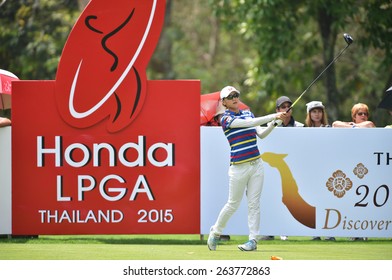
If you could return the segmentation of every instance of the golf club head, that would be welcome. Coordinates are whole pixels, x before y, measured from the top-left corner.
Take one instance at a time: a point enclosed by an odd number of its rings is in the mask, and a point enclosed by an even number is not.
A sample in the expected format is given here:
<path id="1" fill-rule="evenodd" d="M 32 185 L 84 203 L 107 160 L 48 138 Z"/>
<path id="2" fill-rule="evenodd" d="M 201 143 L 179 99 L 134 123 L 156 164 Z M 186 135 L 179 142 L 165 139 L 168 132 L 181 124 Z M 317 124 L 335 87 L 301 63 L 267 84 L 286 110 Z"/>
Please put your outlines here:
<path id="1" fill-rule="evenodd" d="M 353 41 L 353 39 L 349 34 L 345 33 L 343 35 L 344 39 L 349 46 Z"/>

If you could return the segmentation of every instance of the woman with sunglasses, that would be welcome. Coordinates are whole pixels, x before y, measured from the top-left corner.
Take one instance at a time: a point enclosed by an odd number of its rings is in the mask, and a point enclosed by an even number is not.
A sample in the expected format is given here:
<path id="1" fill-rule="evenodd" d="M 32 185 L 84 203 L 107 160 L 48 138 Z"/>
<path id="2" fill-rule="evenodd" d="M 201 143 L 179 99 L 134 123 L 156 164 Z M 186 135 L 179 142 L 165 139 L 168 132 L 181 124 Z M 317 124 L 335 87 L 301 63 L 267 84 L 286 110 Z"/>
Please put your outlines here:
<path id="1" fill-rule="evenodd" d="M 229 143 L 231 151 L 230 155 L 229 180 L 229 195 L 228 200 L 220 212 L 215 224 L 211 228 L 207 243 L 209 250 L 216 250 L 217 244 L 223 231 L 228 221 L 236 211 L 240 205 L 244 193 L 246 193 L 248 206 L 248 215 L 249 241 L 237 246 L 241 251 L 253 251 L 257 249 L 257 240 L 259 239 L 260 223 L 260 198 L 263 186 L 264 178 L 264 169 L 263 164 L 257 143 L 257 136 L 261 139 L 265 138 L 273 129 L 285 117 L 286 113 L 276 113 L 256 118 L 250 110 L 239 110 L 239 100 L 240 92 L 235 88 L 231 86 L 225 86 L 220 93 L 220 97 L 223 105 L 226 109 L 220 121 L 223 131 Z M 268 123 L 267 129 L 260 126 Z"/>
<path id="2" fill-rule="evenodd" d="M 358 103 L 353 106 L 351 110 L 352 121 L 350 122 L 337 121 L 333 122 L 332 126 L 334 127 L 351 128 L 349 127 L 356 128 L 374 128 L 375 124 L 371 121 L 368 120 L 369 116 L 369 110 L 367 105 L 362 103 Z"/>

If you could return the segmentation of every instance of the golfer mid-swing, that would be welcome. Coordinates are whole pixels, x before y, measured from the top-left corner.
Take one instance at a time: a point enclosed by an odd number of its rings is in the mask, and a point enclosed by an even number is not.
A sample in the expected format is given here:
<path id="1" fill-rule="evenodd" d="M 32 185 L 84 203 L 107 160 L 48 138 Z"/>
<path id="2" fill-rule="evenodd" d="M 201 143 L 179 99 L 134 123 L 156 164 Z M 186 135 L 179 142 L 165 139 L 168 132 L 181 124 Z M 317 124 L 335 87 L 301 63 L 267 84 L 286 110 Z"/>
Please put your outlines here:
<path id="1" fill-rule="evenodd" d="M 215 250 L 220 236 L 227 223 L 230 218 L 238 208 L 242 199 L 244 192 L 246 191 L 248 206 L 248 215 L 249 241 L 237 247 L 243 251 L 252 251 L 257 249 L 257 241 L 259 237 L 260 225 L 260 199 L 264 178 L 264 172 L 263 163 L 257 145 L 257 140 L 256 135 L 261 139 L 267 136 L 275 126 L 274 123 L 281 120 L 285 116 L 286 112 L 272 114 L 265 116 L 255 118 L 251 111 L 239 109 L 239 100 L 240 92 L 232 86 L 226 86 L 221 90 L 220 95 L 222 102 L 226 109 L 220 121 L 225 135 L 229 143 L 231 149 L 229 174 L 229 195 L 228 200 L 222 209 L 215 223 L 211 228 L 207 244 L 210 250 Z M 269 123 L 267 128 L 260 127 L 261 125 Z"/>

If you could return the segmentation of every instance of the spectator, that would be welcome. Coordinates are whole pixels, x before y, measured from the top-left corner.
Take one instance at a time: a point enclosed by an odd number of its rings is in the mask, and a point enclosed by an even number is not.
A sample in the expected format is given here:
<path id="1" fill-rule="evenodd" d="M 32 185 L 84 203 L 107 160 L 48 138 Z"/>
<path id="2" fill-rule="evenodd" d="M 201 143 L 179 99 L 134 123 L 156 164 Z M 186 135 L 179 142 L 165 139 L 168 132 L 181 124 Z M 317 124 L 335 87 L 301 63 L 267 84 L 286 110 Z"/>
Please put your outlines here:
<path id="1" fill-rule="evenodd" d="M 306 104 L 307 108 L 307 114 L 305 122 L 305 126 L 308 127 L 330 127 L 329 123 L 328 122 L 328 118 L 327 113 L 323 104 L 319 101 L 313 101 Z"/>
<path id="2" fill-rule="evenodd" d="M 10 126 L 11 124 L 11 120 L 7 118 L 0 117 L 0 127 Z"/>
<path id="3" fill-rule="evenodd" d="M 352 127 L 353 128 L 371 128 L 375 127 L 375 124 L 371 121 L 368 120 L 369 116 L 369 110 L 367 105 L 362 103 L 358 103 L 353 106 L 351 110 L 351 114 L 352 120 L 351 122 L 335 121 L 332 125 L 333 127 L 348 128 Z"/>
<path id="4" fill-rule="evenodd" d="M 292 101 L 286 96 L 282 96 L 277 99 L 276 104 L 276 112 L 287 112 L 286 116 L 283 120 L 282 124 L 278 126 L 285 127 L 302 127 L 305 125 L 304 124 L 297 121 L 296 122 L 294 118 L 292 115 L 292 108 L 288 113 L 287 111 L 290 107 L 292 105 Z"/>

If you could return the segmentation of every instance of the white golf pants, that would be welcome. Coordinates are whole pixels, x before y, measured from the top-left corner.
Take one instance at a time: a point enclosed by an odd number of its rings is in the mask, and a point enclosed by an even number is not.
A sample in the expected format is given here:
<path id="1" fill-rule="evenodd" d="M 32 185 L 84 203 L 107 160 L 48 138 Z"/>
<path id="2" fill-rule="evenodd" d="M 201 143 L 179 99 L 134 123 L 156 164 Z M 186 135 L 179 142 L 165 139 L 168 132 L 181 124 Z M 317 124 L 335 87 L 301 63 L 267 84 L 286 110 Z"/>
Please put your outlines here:
<path id="1" fill-rule="evenodd" d="M 246 192 L 248 208 L 248 216 L 249 240 L 253 239 L 258 240 L 260 228 L 260 199 L 263 186 L 264 176 L 263 160 L 259 159 L 254 161 L 236 165 L 231 165 L 228 172 L 229 178 L 229 195 L 228 200 L 222 209 L 214 225 L 211 229 L 215 234 L 220 235 L 225 227 L 229 219 L 233 215 L 240 205 L 243 195 Z"/>

